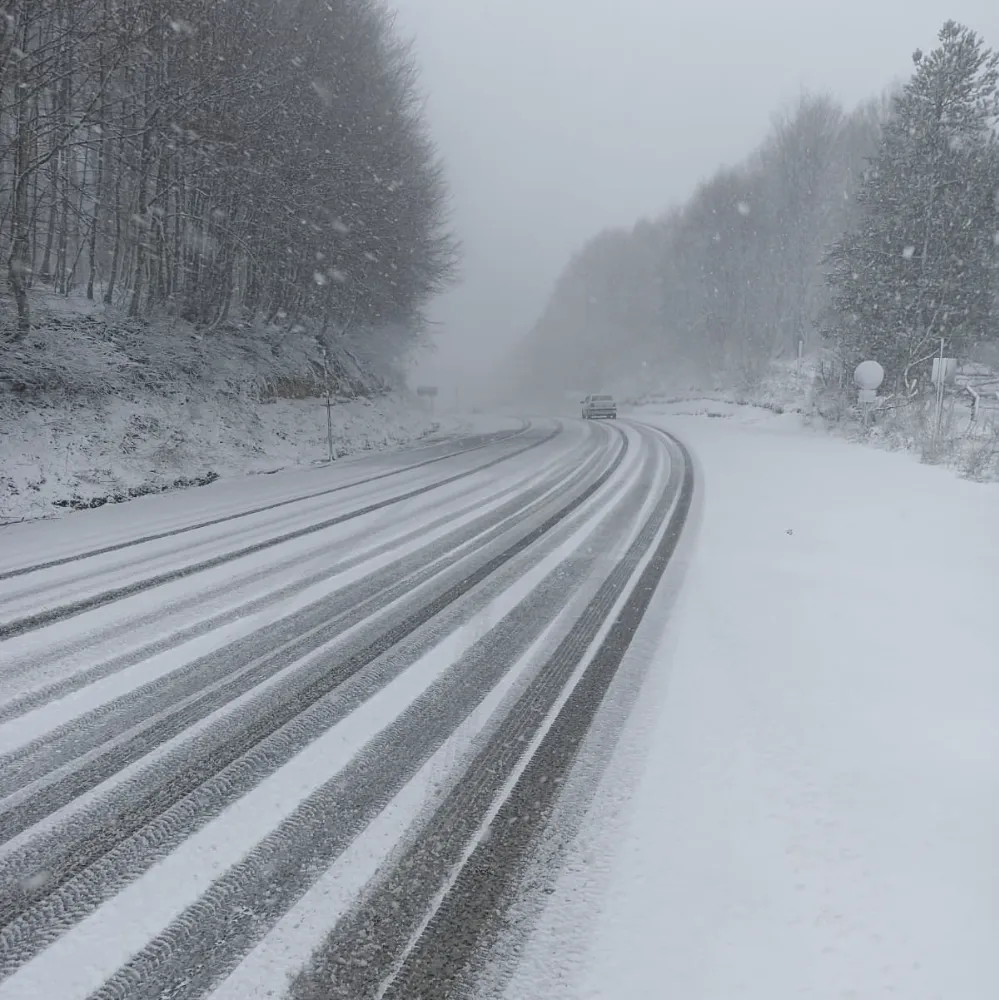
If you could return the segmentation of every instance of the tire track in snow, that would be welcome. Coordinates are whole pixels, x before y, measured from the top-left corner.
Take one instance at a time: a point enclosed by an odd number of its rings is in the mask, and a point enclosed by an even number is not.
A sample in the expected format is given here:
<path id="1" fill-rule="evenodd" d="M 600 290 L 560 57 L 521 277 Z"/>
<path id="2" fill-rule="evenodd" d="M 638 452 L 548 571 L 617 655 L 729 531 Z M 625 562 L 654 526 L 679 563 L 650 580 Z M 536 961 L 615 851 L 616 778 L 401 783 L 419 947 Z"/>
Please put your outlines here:
<path id="1" fill-rule="evenodd" d="M 355 487 L 334 496 L 325 496 L 216 527 L 161 540 L 22 578 L 0 583 L 0 607 L 6 620 L 83 600 L 107 589 L 123 588 L 192 562 L 201 562 L 245 548 L 279 534 L 288 534 L 321 520 L 348 513 L 399 493 L 398 478 Z M 461 456 L 456 457 L 446 466 L 436 466 L 418 470 L 404 481 L 410 490 L 439 481 L 444 476 L 470 466 L 477 456 Z M 512 439 L 498 443 L 489 453 L 494 458 L 518 448 L 523 439 Z M 444 489 L 443 495 L 450 498 L 456 491 L 481 482 L 484 476 L 473 476 Z M 311 536 L 296 544 L 299 549 L 318 537 L 343 533 L 352 525 L 343 523 L 318 536 Z M 260 557 L 243 561 L 235 567 L 241 572 L 260 563 Z M 366 515 L 367 522 L 379 519 L 378 513 Z M 382 520 L 393 511 L 389 508 L 379 515 Z M 428 494 L 421 502 L 432 500 L 434 494 Z M 538 437 L 534 432 L 526 440 Z"/>
<path id="2" fill-rule="evenodd" d="M 0 725 L 156 656 L 214 632 L 241 619 L 252 618 L 309 590 L 322 582 L 409 543 L 427 533 L 433 533 L 453 519 L 462 517 L 479 504 L 475 502 L 370 549 L 361 549 L 360 554 L 343 556 L 332 565 L 250 599 L 122 653 L 16 695 L 0 707 Z M 132 633 L 163 621 L 166 616 L 181 616 L 232 592 L 232 586 L 224 585 L 180 599 L 128 621 L 127 630 Z M 69 651 L 80 649 L 81 643 L 74 638 L 30 656 L 18 658 L 7 673 L 30 676 Z M 301 562 L 301 557 L 296 555 L 278 564 L 268 564 L 244 576 L 238 583 L 239 589 L 250 589 L 274 574 Z M 315 562 L 317 557 L 335 557 L 344 547 L 342 539 L 338 539 L 315 552 L 309 562 Z M 122 627 L 117 623 L 105 634 L 87 633 L 87 645 L 101 645 L 101 640 L 117 636 Z M 3 765 L 0 760 L 0 782 Z M 468 492 L 478 492 L 473 486 Z"/>
<path id="3" fill-rule="evenodd" d="M 349 581 L 350 594 L 340 594 L 346 582 L 332 594 L 280 620 L 262 636 L 257 630 L 224 646 L 227 670 L 259 657 L 315 628 L 317 620 L 324 622 L 383 591 L 399 580 L 449 553 L 457 557 L 460 549 L 478 538 L 483 544 L 517 516 L 531 516 L 540 499 L 559 486 L 570 491 L 606 459 L 603 447 L 573 467 L 559 465 L 540 481 L 536 475 L 494 495 L 496 501 L 513 492 L 513 498 L 425 547 L 402 556 L 400 560 Z M 324 581 L 358 568 L 425 537 L 481 508 L 481 503 L 473 503 L 379 546 L 361 552 L 239 608 L 199 623 L 164 642 L 146 645 L 15 700 L 0 710 L 0 725 L 103 678 L 136 665 L 202 635 L 315 587 Z M 72 720 L 7 753 L 0 755 L 0 797 L 9 795 L 24 785 L 97 745 L 86 729 L 99 729 L 98 742 L 106 742 L 136 722 L 131 704 L 143 693 L 150 694 L 195 673 L 197 687 L 204 687 L 206 680 L 219 672 L 213 666 L 224 650 L 215 650 L 191 663 L 171 670 L 169 677 L 144 686 Z M 207 595 L 199 593 L 193 600 L 204 601 Z M 269 565 L 261 573 L 274 572 Z M 51 748 L 62 745 L 62 753 Z"/>
<path id="4" fill-rule="evenodd" d="M 529 598 L 519 598 L 483 635 L 477 626 L 459 654 L 432 668 L 424 656 L 439 643 L 449 644 L 501 588 L 510 587 L 545 548 L 590 519 L 607 518 L 606 529 L 619 531 L 630 513 L 635 528 L 626 561 L 647 529 L 646 514 L 655 507 L 647 478 L 639 474 L 606 479 L 604 494 L 556 525 L 396 642 L 310 702 L 236 758 L 53 890 L 47 888 L 0 933 L 0 1000 L 26 1000 L 55 994 L 66 1000 L 201 998 L 272 928 L 402 787 L 409 794 L 415 772 L 464 723 L 467 728 L 479 703 L 587 580 L 583 601 L 604 593 L 619 564 L 603 579 L 612 546 L 603 534 L 538 577 Z M 428 865 L 406 870 L 424 905 L 400 915 L 388 905 L 389 922 L 376 925 L 380 936 L 400 917 L 410 933 L 378 953 L 390 976 L 352 973 L 363 989 L 388 985 L 393 998 L 421 996 L 420 955 L 428 937 L 450 911 L 474 940 L 464 947 L 446 938 L 445 983 L 430 982 L 426 998 L 452 996 L 446 985 L 463 983 L 516 885 L 523 844 L 488 879 L 485 896 L 497 900 L 496 913 L 466 915 L 452 900 L 470 876 L 463 862 L 474 848 L 484 820 L 510 803 L 502 788 L 523 789 L 525 778 L 570 704 L 583 704 L 576 694 L 595 670 L 586 646 L 560 684 L 553 674 L 558 652 L 524 671 L 524 685 L 515 684 L 508 710 L 489 720 L 470 767 L 452 787 L 443 811 L 431 812 L 408 831 L 403 860 L 422 844 Z M 200 758 L 211 756 L 220 739 L 262 715 L 293 690 L 276 685 L 266 691 L 247 691 L 215 721 L 204 719 L 188 742 L 167 750 L 169 756 L 198 744 Z M 641 560 L 656 561 L 661 545 L 640 558 L 614 604 L 595 613 L 593 598 L 562 644 L 588 630 L 630 639 L 621 614 L 637 608 L 636 593 L 650 581 Z M 235 832 L 242 816 L 254 826 L 244 854 L 231 852 L 217 877 L 201 858 L 214 841 L 206 824 L 227 823 Z M 293 777 L 287 778 L 279 811 L 247 811 L 284 772 L 293 775 L 309 753 L 320 765 L 315 790 L 300 793 Z M 340 644 L 289 673 L 299 693 L 345 665 Z M 412 691 L 401 714 L 385 728 L 348 727 L 356 716 L 381 720 L 372 707 L 397 690 Z M 333 931 L 331 942 L 371 905 L 399 867 L 377 877 L 362 901 Z M 153 769 L 163 762 L 162 776 L 187 772 L 179 756 L 139 768 L 131 788 L 140 795 Z M 345 724 L 360 742 L 333 758 L 315 756 Z M 169 909 L 170 870 L 187 879 L 189 898 L 175 918 Z M 27 849 L 56 846 L 67 825 L 24 841 Z M 33 891 L 52 872 L 15 865 L 7 872 L 27 872 L 27 888 Z M 86 968 L 91 957 L 81 919 L 94 930 L 94 962 L 104 962 L 98 977 Z M 421 927 L 458 865 L 461 873 L 426 928 Z M 467 833 L 449 842 L 427 836 L 436 828 L 446 834 L 463 821 Z M 185 857 L 203 869 L 204 885 L 188 878 Z M 541 829 L 544 822 L 527 808 L 513 814 Z M 585 732 L 586 721 L 577 708 L 569 733 Z M 99 816 L 102 799 L 75 815 Z M 423 594 L 414 592 L 408 606 L 424 607 Z M 132 945 L 108 944 L 121 931 Z M 603 696 L 591 680 L 590 702 Z M 323 968 L 313 965 L 313 987 Z M 120 957 L 107 964 L 108 947 Z M 525 769 L 522 757 L 537 746 Z M 605 636 L 598 649 L 614 649 Z M 72 982 L 74 971 L 90 979 Z M 156 926 L 144 918 L 151 907 Z"/>
<path id="5" fill-rule="evenodd" d="M 307 536 L 345 522 L 419 496 L 495 466 L 517 455 L 545 444 L 561 433 L 561 425 L 557 424 L 554 430 L 518 450 L 500 456 L 480 465 L 418 488 L 357 509 L 241 548 L 197 563 L 187 565 L 122 587 L 116 588 L 37 613 L 0 623 L 0 641 L 42 628 L 120 600 L 137 595 L 164 584 L 183 579 L 293 540 Z"/>
<path id="6" fill-rule="evenodd" d="M 47 642 L 20 643 L 24 647 L 5 668 L 3 679 L 7 687 L 17 678 L 49 673 L 53 663 L 70 674 L 36 687 L 14 692 L 7 703 L 0 706 L 0 725 L 80 685 L 80 677 L 98 678 L 137 661 L 144 648 L 154 655 L 286 599 L 307 588 L 300 585 L 300 573 L 309 571 L 301 562 L 301 554 L 295 553 L 279 562 L 251 560 L 241 573 L 221 579 L 206 588 L 171 588 L 172 594 L 161 594 L 159 603 L 98 625 L 87 620 L 85 630 L 44 636 Z M 610 437 L 597 441 L 592 437 L 574 444 L 572 450 L 554 464 L 553 472 L 575 459 L 581 465 L 590 462 L 599 448 L 609 446 Z M 322 547 L 309 549 L 308 561 L 316 562 L 326 548 L 330 556 L 344 562 L 343 548 L 358 549 L 355 532 L 353 543 L 338 536 Z M 462 495 L 481 494 L 486 485 L 473 479 L 456 493 L 448 492 L 447 505 L 458 502 Z M 489 502 L 516 491 L 519 485 L 539 477 L 536 468 L 489 497 Z M 241 606 L 231 601 L 242 590 L 258 589 L 267 580 L 268 591 Z M 269 584 L 275 572 L 292 573 L 292 583 L 276 586 Z M 112 657 L 101 652 L 124 641 L 127 649 Z M 192 625 L 190 611 L 206 609 L 203 621 Z M 308 578 L 314 585 L 324 577 L 326 566 L 320 573 L 312 572 Z M 382 531 L 393 522 L 384 520 L 374 531 Z M 416 537 L 424 525 L 410 533 Z M 81 660 L 82 665 L 74 670 L 74 662 Z M 122 667 L 109 667 L 112 662 L 120 663 Z M 405 544 L 405 538 L 399 537 L 398 544 Z M 423 502 L 433 499 L 429 493 Z M 224 609 L 216 607 L 222 600 Z"/>
<path id="7" fill-rule="evenodd" d="M 693 463 L 683 444 L 670 440 L 683 462 L 675 513 L 611 628 L 485 832 L 461 868 L 449 890 L 381 998 L 397 1000 L 419 996 L 424 1000 L 444 1000 L 466 985 L 474 964 L 502 928 L 504 915 L 512 901 L 521 872 L 537 844 L 559 788 L 575 760 L 578 748 L 596 713 L 678 543 L 693 496 Z"/>
<path id="8" fill-rule="evenodd" d="M 608 577 L 583 616 L 471 764 L 442 807 L 381 882 L 339 924 L 292 987 L 291 1000 L 390 998 L 432 1000 L 460 995 L 472 962 L 500 925 L 521 867 L 537 840 L 570 765 L 677 543 L 692 495 L 692 465 L 681 450 L 662 499 L 625 556 Z M 467 859 L 462 856 L 475 841 L 503 785 L 562 692 L 643 559 L 665 526 L 655 550 L 619 609 L 613 623 L 515 783 Z M 458 876 L 447 890 L 454 868 L 460 865 Z M 435 911 L 436 897 L 447 889 Z"/>
<path id="9" fill-rule="evenodd" d="M 174 1000 L 199 997 L 220 981 L 404 786 L 506 674 L 519 657 L 551 623 L 612 544 L 615 536 L 637 513 L 646 497 L 633 483 L 629 500 L 596 517 L 600 523 L 588 552 L 568 561 L 560 560 L 527 599 L 520 599 L 509 613 L 451 665 L 388 726 L 371 739 L 349 765 L 325 783 L 247 857 L 212 884 L 211 888 L 93 995 L 93 1000 L 150 1000 L 168 995 Z"/>
<path id="10" fill-rule="evenodd" d="M 36 564 L 0 572 L 0 581 L 18 577 L 159 540 L 217 525 L 271 510 L 340 492 L 347 489 L 403 474 L 461 455 L 480 450 L 498 442 L 524 434 L 532 426 L 530 421 L 524 421 L 522 427 L 512 431 L 502 431 L 489 434 L 469 436 L 450 443 L 453 449 L 446 454 L 330 488 L 298 496 L 177 528 L 154 533 L 64 557 L 53 559 Z M 465 441 L 474 442 L 465 447 L 453 447 Z M 448 447 L 448 443 L 429 447 Z"/>
<path id="11" fill-rule="evenodd" d="M 139 805 L 104 815 L 104 821 L 90 827 L 86 835 L 39 857 L 20 852 L 4 860 L 3 869 L 22 873 L 20 879 L 0 889 L 0 926 L 10 924 L 116 846 L 224 768 L 233 763 L 434 618 L 460 598 L 547 534 L 601 488 L 621 464 L 628 449 L 628 439 L 622 434 L 620 448 L 607 469 L 545 519 L 522 533 L 520 537 L 429 601 L 415 609 L 367 645 L 333 663 L 319 662 L 291 691 L 279 690 L 274 698 L 243 712 L 242 724 L 226 726 L 226 738 L 211 751 L 200 756 L 151 791 Z M 0 937 L 5 953 L 12 943 Z"/>
<path id="12" fill-rule="evenodd" d="M 496 523 L 495 513 L 439 544 L 429 553 L 419 552 L 351 587 L 349 591 L 280 621 L 263 636 L 257 632 L 100 708 L 60 728 L 16 754 L 0 759 L 0 786 L 6 796 L 68 761 L 76 766 L 40 788 L 29 789 L 0 811 L 0 843 L 10 839 L 203 719 L 363 623 L 366 629 L 337 655 L 348 658 L 366 647 L 384 627 L 375 619 L 390 604 L 406 597 L 413 606 L 429 597 L 417 589 L 430 582 L 438 593 L 467 577 L 474 564 L 488 559 L 488 546 L 509 545 L 510 522 L 538 517 L 555 489 L 561 498 L 572 495 L 599 467 L 584 467 L 566 480 L 547 482 L 527 495 L 526 509 L 517 499 L 499 509 L 503 519 Z M 117 804 L 104 802 L 99 829 L 130 829 L 148 809 L 151 792 L 146 788 L 141 796 L 134 795 Z M 198 759 L 189 753 L 159 783 L 189 782 L 199 766 Z M 311 669 L 304 669 L 283 685 L 288 690 L 303 684 Z M 58 872 L 64 868 L 50 856 L 33 868 Z M 79 842 L 91 839 L 76 827 L 74 855 L 79 858 Z M 218 746 L 200 750 L 202 758 L 218 759 Z M 255 709 L 260 715 L 275 709 L 269 703 Z M 0 881 L 10 864 L 0 861 Z M 17 864 L 23 871 L 28 863 L 22 856 Z M 86 758 L 87 748 L 99 751 Z M 120 733 L 128 738 L 113 742 Z"/>

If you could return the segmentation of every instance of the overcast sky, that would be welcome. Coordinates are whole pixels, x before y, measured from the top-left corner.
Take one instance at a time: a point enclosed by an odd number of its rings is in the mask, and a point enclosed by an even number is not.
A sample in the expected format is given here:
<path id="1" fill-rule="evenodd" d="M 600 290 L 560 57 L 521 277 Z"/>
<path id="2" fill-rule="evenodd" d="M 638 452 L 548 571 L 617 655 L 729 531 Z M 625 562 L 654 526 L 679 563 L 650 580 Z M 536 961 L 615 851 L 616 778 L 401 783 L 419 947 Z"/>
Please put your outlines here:
<path id="1" fill-rule="evenodd" d="M 764 138 L 771 116 L 805 89 L 831 92 L 851 106 L 910 74 L 912 50 L 933 48 L 937 31 L 948 17 L 963 22 L 999 48 L 999 0 L 455 0 L 394 0 L 400 31 L 415 38 L 430 123 L 446 163 L 453 197 L 453 224 L 464 245 L 461 284 L 435 305 L 440 351 L 418 374 L 447 385 L 459 371 L 488 364 L 497 349 L 524 334 L 538 316 L 559 270 L 588 237 L 607 225 L 626 225 L 681 201 L 720 165 L 738 161 Z"/>

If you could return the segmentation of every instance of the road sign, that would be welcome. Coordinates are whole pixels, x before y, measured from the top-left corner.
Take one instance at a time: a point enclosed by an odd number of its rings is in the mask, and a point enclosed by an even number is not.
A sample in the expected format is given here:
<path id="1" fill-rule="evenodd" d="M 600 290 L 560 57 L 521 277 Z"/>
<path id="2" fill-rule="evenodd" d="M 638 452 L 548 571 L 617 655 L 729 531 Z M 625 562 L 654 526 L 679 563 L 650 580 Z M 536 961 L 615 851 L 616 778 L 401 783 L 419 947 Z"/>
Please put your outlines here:
<path id="1" fill-rule="evenodd" d="M 931 379 L 932 384 L 937 385 L 942 381 L 945 383 L 953 382 L 957 371 L 957 358 L 935 357 L 933 360 Z"/>
<path id="2" fill-rule="evenodd" d="M 431 397 L 432 398 L 438 396 L 438 387 L 429 385 L 422 385 L 417 387 L 416 391 L 419 396 Z"/>
<path id="3" fill-rule="evenodd" d="M 862 390 L 877 390 L 883 381 L 884 377 L 884 369 L 877 361 L 867 360 L 858 365 L 854 374 L 855 385 Z"/>
<path id="4" fill-rule="evenodd" d="M 877 400 L 877 393 L 875 389 L 860 389 L 858 393 L 858 402 L 866 404 L 874 404 Z"/>

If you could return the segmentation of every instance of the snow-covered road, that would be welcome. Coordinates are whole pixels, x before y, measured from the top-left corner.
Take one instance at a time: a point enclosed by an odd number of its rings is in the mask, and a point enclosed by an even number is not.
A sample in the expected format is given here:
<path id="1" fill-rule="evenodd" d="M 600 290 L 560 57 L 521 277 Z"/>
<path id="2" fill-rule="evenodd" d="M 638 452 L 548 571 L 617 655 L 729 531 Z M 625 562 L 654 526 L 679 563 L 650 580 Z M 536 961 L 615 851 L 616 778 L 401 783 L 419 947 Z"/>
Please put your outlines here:
<path id="1" fill-rule="evenodd" d="M 650 427 L 548 421 L 509 427 L 396 455 L 296 473 L 221 482 L 205 489 L 77 514 L 58 523 L 10 526 L 0 538 L 0 1000 L 109 998 L 292 997 L 448 997 L 467 977 L 513 901 L 523 863 L 538 847 L 556 799 L 606 691 L 628 674 L 631 639 L 681 536 L 693 494 L 693 462 L 678 443 Z"/>

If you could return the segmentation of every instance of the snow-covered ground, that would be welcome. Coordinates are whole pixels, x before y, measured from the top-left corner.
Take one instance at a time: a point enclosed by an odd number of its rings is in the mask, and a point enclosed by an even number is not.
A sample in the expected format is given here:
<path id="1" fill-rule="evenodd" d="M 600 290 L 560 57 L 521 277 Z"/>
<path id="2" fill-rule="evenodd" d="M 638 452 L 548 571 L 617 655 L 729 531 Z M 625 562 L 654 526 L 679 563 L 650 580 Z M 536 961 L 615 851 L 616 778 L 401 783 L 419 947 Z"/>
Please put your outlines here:
<path id="1" fill-rule="evenodd" d="M 698 531 L 683 536 L 686 573 L 660 589 L 627 654 L 648 663 L 641 692 L 613 689 L 561 805 L 566 816 L 582 801 L 627 707 L 635 707 L 563 866 L 546 869 L 551 891 L 511 971 L 506 949 L 484 995 L 509 1000 L 792 1000 L 992 1000 L 999 992 L 999 640 L 992 625 L 999 599 L 999 485 L 972 483 L 904 455 L 861 446 L 804 425 L 802 416 L 721 401 L 636 409 L 634 417 L 674 430 L 698 459 Z M 128 701 L 129 716 L 86 713 L 194 663 L 196 658 L 244 639 L 241 621 L 252 621 L 257 643 L 269 641 L 274 624 L 315 601 L 315 629 L 353 608 L 352 588 L 362 571 L 391 576 L 391 560 L 422 551 L 456 581 L 469 575 L 452 535 L 532 484 L 551 482 L 553 501 L 563 494 L 562 478 L 607 452 L 589 447 L 608 427 L 574 423 L 557 439 L 466 484 L 458 480 L 402 509 L 393 505 L 345 525 L 326 522 L 348 502 L 363 505 L 401 488 L 392 478 L 360 483 L 346 494 L 318 497 L 327 477 L 363 477 L 354 462 L 251 480 L 256 503 L 300 493 L 301 503 L 204 529 L 203 543 L 240 546 L 317 521 L 325 525 L 253 555 L 237 576 L 232 563 L 163 583 L 154 608 L 136 593 L 53 629 L 47 646 L 29 633 L 9 640 L 6 648 L 40 669 L 4 675 L 8 701 L 44 690 L 38 705 L 4 722 L 0 751 L 19 748 L 44 721 L 46 731 L 84 715 L 85 729 L 55 735 L 53 754 L 82 733 L 98 748 L 119 729 L 143 726 L 157 705 Z M 342 762 L 473 642 L 491 634 L 514 599 L 552 621 L 538 641 L 553 646 L 559 629 L 569 627 L 640 522 L 638 506 L 622 514 L 617 501 L 628 492 L 635 505 L 665 472 L 639 455 L 639 431 L 619 422 L 634 442 L 620 472 L 529 565 L 511 568 L 429 643 L 367 709 L 344 720 Z M 458 774 L 458 760 L 508 690 L 496 687 L 495 698 L 455 728 L 396 799 L 260 942 L 222 987 L 222 997 L 277 995 L 332 921 L 335 900 L 353 899 L 443 774 Z M 148 854 L 135 883 L 118 895 L 98 878 L 88 912 L 46 957 L 0 985 L 2 996 L 35 998 L 83 970 L 72 995 L 85 996 L 143 940 L 173 928 L 169 889 L 193 893 L 219 855 L 185 868 L 190 852 L 168 865 Z M 191 853 L 218 835 L 234 861 L 310 792 L 297 770 L 271 782 L 266 768 L 289 767 L 281 730 L 244 805 L 185 828 Z M 7 529 L 5 554 L 10 568 L 98 541 L 120 541 L 115 509 Z M 51 571 L 60 606 L 104 585 L 100 572 L 151 574 L 195 555 L 150 539 L 141 550 L 115 552 Z M 246 481 L 233 480 L 185 495 L 146 498 L 127 508 L 136 532 L 178 527 L 238 503 Z M 364 642 L 451 583 L 449 575 L 393 597 L 362 623 Z M 103 791 L 81 782 L 79 799 L 60 808 L 88 810 L 99 792 L 125 811 L 134 775 L 125 759 Z M 150 768 L 179 767 L 175 746 L 209 747 L 208 717 L 169 745 L 147 747 Z M 549 556 L 580 576 L 578 593 L 557 580 L 560 605 L 531 591 Z M 183 648 L 154 648 L 190 616 L 218 619 L 212 633 L 186 636 Z M 332 814 L 319 809 L 295 841 L 305 854 Z M 317 782 L 334 758 L 317 742 L 315 756 L 296 757 Z M 266 683 L 283 684 L 313 664 L 290 660 Z M 434 466 L 406 475 L 409 488 L 450 473 Z M 347 629 L 330 647 L 342 661 L 360 638 Z M 225 616 L 269 595 L 271 603 L 232 622 Z M 507 653 L 499 630 L 482 663 Z M 115 934 L 88 936 L 113 910 Z M 217 718 L 246 708 L 234 692 Z M 615 533 L 590 546 L 606 515 Z M 121 626 L 109 646 L 93 629 Z M 217 660 L 217 679 L 232 680 L 232 665 Z M 447 462 L 461 468 L 488 460 L 476 455 Z M 515 689 L 527 661 L 517 660 L 509 677 Z M 32 581 L 13 576 L 5 586 L 15 592 Z M 92 670 L 78 691 L 66 678 Z M 102 671 L 112 653 L 120 659 L 113 674 Z M 393 736 L 385 753 L 411 744 Z M 380 476 L 396 460 L 372 461 Z M 203 668 L 190 683 L 209 683 Z"/>
<path id="2" fill-rule="evenodd" d="M 329 430 L 323 388 L 321 344 L 305 334 L 276 333 L 246 328 L 204 333 L 176 320 L 138 323 L 80 298 L 39 294 L 35 304 L 40 325 L 23 344 L 8 345 L 0 356 L 0 523 L 52 515 L 62 509 L 114 501 L 177 486 L 198 485 L 207 478 L 265 472 L 324 461 L 329 454 Z M 384 378 L 361 368 L 351 348 L 344 347 L 328 380 L 336 400 L 331 412 L 334 454 L 340 456 L 411 443 L 438 430 L 442 423 L 416 395 L 401 391 L 386 394 Z"/>
<path id="3" fill-rule="evenodd" d="M 803 428 L 800 416 L 744 407 L 717 407 L 718 416 L 677 415 L 679 407 L 647 407 L 634 415 L 676 431 L 699 456 L 704 518 L 678 603 L 642 643 L 660 642 L 646 687 L 564 869 L 503 993 L 508 1000 L 737 1000 L 898 1000 L 989 1000 L 999 995 L 999 642 L 993 623 L 999 599 L 999 486 L 961 481 L 953 473 Z"/>
<path id="4" fill-rule="evenodd" d="M 443 910 L 454 873 L 514 813 L 539 830 L 558 782 L 540 790 L 528 782 L 566 761 L 590 722 L 586 710 L 602 670 L 616 670 L 622 623 L 640 611 L 687 495 L 684 457 L 649 427 L 472 418 L 468 423 L 500 434 L 208 487 L 6 528 L 0 568 L 0 888 L 0 998 L 85 997 L 279 997 L 307 965 L 297 996 L 325 995 L 328 974 L 343 997 L 373 997 L 396 974 L 411 935 L 438 933 L 424 919 Z M 399 864 L 407 888 L 401 909 L 391 875 Z M 367 920 L 381 925 L 383 946 L 372 952 Z M 530 767 L 535 752 L 547 754 L 545 770 Z M 352 971 L 340 969 L 340 955 L 356 956 Z M 446 950 L 463 936 L 434 938 Z M 317 946 L 331 961 L 310 962 Z"/>
<path id="5" fill-rule="evenodd" d="M 924 461 L 949 467 L 963 477 L 982 481 L 999 481 L 999 370 L 995 365 L 968 363 L 959 369 L 954 382 L 946 387 L 943 406 L 938 419 L 933 387 L 903 401 L 884 396 L 866 428 L 854 394 L 835 391 L 823 381 L 820 359 L 806 359 L 799 370 L 795 363 L 774 363 L 764 377 L 749 386 L 734 388 L 722 380 L 712 388 L 683 380 L 679 373 L 640 372 L 611 386 L 623 409 L 652 406 L 657 412 L 684 415 L 726 416 L 748 406 L 751 415 L 758 407 L 776 413 L 801 413 L 812 427 L 884 450 L 909 452 Z"/>
<path id="6" fill-rule="evenodd" d="M 59 511 L 56 502 L 122 495 L 156 486 L 172 486 L 181 476 L 190 479 L 212 473 L 222 477 L 251 473 L 269 473 L 285 467 L 323 462 L 328 454 L 327 412 L 322 399 L 280 399 L 265 403 L 237 397 L 204 398 L 190 402 L 176 398 L 150 397 L 141 400 L 105 399 L 98 404 L 79 402 L 22 409 L 7 419 L 0 415 L 0 521 L 36 517 Z M 442 421 L 404 395 L 390 395 L 377 398 L 340 401 L 332 408 L 334 449 L 337 457 L 410 443 L 440 430 Z"/>

